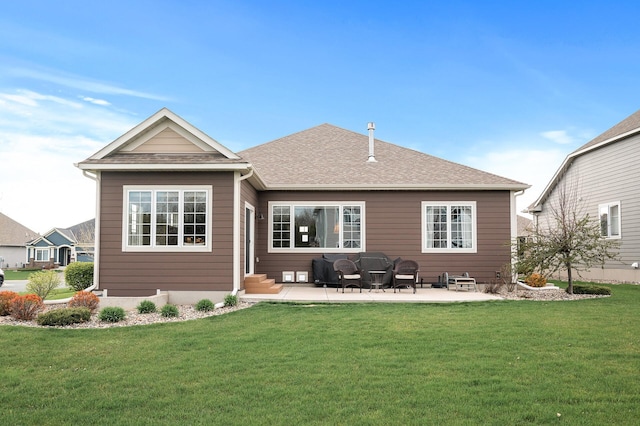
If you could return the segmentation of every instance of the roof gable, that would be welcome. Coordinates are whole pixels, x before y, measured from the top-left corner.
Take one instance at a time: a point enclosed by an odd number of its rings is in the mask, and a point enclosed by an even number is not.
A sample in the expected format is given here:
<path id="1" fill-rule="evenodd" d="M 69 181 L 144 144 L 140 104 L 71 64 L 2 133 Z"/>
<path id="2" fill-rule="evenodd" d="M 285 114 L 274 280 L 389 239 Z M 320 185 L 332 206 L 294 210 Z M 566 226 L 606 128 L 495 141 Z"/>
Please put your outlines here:
<path id="1" fill-rule="evenodd" d="M 67 229 L 55 228 L 44 234 L 44 238 L 48 241 L 57 246 L 68 245 L 72 245 L 76 242 L 74 237 L 72 233 Z"/>
<path id="2" fill-rule="evenodd" d="M 640 132 L 640 109 L 623 120 L 568 155 L 553 176 L 537 200 L 532 203 L 528 208 L 528 212 L 537 212 L 541 210 L 542 206 L 557 184 L 576 158 L 586 154 L 607 145 L 621 141 Z"/>
<path id="3" fill-rule="evenodd" d="M 170 135 L 179 140 L 179 144 L 183 150 L 179 153 L 190 152 L 217 152 L 230 159 L 239 159 L 237 155 L 166 108 L 159 111 L 90 157 L 92 159 L 102 159 L 116 153 L 135 152 L 137 148 L 139 152 L 145 152 L 140 147 L 149 143 L 149 146 L 162 146 L 162 139 L 167 136 L 166 129 L 173 130 Z M 201 149 L 195 150 L 190 144 Z M 174 135 L 179 135 L 182 139 Z"/>
<path id="4" fill-rule="evenodd" d="M 245 170 L 248 166 L 238 155 L 187 122 L 166 108 L 164 108 L 115 140 L 87 159 L 77 164 L 80 169 L 89 171 L 106 170 Z"/>
<path id="5" fill-rule="evenodd" d="M 241 156 L 252 163 L 257 173 L 268 189 L 511 189 L 518 190 L 530 187 L 525 184 L 435 157 L 424 153 L 376 139 L 374 143 L 375 162 L 368 162 L 369 140 L 368 136 L 327 124 L 323 124 L 240 152 Z"/>
<path id="6" fill-rule="evenodd" d="M 169 125 L 149 139 L 141 138 L 135 143 L 131 143 L 122 148 L 121 152 L 146 153 L 199 153 L 212 151 L 211 146 L 199 144 L 197 140 L 194 142 L 181 135 L 177 129 L 175 130 L 171 127 L 177 127 L 170 122 Z"/>

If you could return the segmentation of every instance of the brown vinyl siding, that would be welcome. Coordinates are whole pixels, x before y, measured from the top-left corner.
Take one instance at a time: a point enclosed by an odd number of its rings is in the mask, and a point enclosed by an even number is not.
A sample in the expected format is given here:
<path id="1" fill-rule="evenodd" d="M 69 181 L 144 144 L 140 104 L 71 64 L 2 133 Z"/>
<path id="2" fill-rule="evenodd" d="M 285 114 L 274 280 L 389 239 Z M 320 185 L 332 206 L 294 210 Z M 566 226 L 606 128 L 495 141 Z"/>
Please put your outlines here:
<path id="1" fill-rule="evenodd" d="M 102 172 L 101 177 L 101 197 L 100 272 L 100 288 L 109 290 L 110 296 L 141 296 L 155 294 L 156 289 L 180 291 L 232 291 L 233 252 L 233 172 L 205 172 Z M 212 185 L 212 226 L 210 237 L 212 241 L 212 252 L 201 253 L 185 252 L 122 252 L 123 185 Z"/>
<path id="2" fill-rule="evenodd" d="M 313 253 L 268 253 L 269 224 L 266 215 L 269 201 L 297 202 L 302 201 L 365 201 L 366 251 L 381 251 L 394 259 L 398 257 L 419 261 L 422 276 L 426 282 L 435 282 L 441 273 L 460 274 L 466 271 L 480 282 L 489 282 L 495 279 L 495 272 L 510 260 L 510 191 L 354 191 L 334 192 L 328 191 L 308 192 L 298 191 L 294 192 L 275 191 L 260 193 L 260 203 L 257 209 L 265 215 L 265 221 L 258 221 L 256 251 L 260 261 L 256 266 L 256 273 L 264 273 L 280 282 L 284 271 L 311 271 L 311 260 L 322 255 L 322 248 Z M 422 253 L 422 201 L 476 201 L 477 253 Z"/>

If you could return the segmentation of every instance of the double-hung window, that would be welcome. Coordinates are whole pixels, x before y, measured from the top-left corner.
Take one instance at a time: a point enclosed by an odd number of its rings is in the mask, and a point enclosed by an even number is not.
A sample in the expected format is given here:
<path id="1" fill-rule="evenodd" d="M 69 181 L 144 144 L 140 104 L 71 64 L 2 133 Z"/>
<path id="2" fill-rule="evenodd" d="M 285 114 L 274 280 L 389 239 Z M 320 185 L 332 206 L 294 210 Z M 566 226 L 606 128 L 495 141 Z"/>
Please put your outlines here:
<path id="1" fill-rule="evenodd" d="M 329 252 L 359 252 L 364 250 L 364 202 L 293 203 L 287 202 L 269 202 L 270 216 L 269 251 L 274 252 L 316 251 Z"/>
<path id="2" fill-rule="evenodd" d="M 422 252 L 440 252 L 473 253 L 477 252 L 476 231 L 476 203 L 472 201 L 465 201 L 461 202 L 422 202 Z"/>
<path id="3" fill-rule="evenodd" d="M 212 186 L 147 186 L 143 187 L 125 186 L 124 190 L 123 235 L 123 251 L 211 251 L 211 200 Z"/>
<path id="4" fill-rule="evenodd" d="M 46 262 L 50 261 L 50 249 L 48 248 L 36 248 L 35 251 L 35 261 Z"/>
<path id="5" fill-rule="evenodd" d="M 606 238 L 621 238 L 621 232 L 620 207 L 620 201 L 609 203 L 599 205 L 599 214 L 601 231 L 601 235 Z"/>

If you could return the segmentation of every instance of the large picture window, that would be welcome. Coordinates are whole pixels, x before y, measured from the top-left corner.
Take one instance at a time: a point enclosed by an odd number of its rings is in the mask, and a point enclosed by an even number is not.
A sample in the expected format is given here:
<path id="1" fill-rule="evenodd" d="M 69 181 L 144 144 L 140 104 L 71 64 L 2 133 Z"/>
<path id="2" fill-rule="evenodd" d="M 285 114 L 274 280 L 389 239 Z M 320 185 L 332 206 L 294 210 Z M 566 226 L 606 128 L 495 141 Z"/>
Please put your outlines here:
<path id="1" fill-rule="evenodd" d="M 601 235 L 606 238 L 620 238 L 621 234 L 620 207 L 620 202 L 613 202 L 611 203 L 603 204 L 599 205 L 599 212 L 601 231 Z"/>
<path id="2" fill-rule="evenodd" d="M 150 250 L 167 251 L 181 250 L 206 251 L 211 249 L 210 233 L 211 227 L 211 213 L 210 209 L 211 187 L 190 186 L 186 187 L 125 187 L 124 193 L 123 236 L 123 251 L 146 251 Z"/>
<path id="3" fill-rule="evenodd" d="M 476 252 L 476 202 L 422 202 L 422 230 L 423 252 L 463 252 L 467 253 Z"/>
<path id="4" fill-rule="evenodd" d="M 333 251 L 350 252 L 358 252 L 364 249 L 363 221 L 364 203 L 359 202 L 337 203 L 296 203 L 270 202 L 270 251 L 316 251 L 329 252 Z"/>

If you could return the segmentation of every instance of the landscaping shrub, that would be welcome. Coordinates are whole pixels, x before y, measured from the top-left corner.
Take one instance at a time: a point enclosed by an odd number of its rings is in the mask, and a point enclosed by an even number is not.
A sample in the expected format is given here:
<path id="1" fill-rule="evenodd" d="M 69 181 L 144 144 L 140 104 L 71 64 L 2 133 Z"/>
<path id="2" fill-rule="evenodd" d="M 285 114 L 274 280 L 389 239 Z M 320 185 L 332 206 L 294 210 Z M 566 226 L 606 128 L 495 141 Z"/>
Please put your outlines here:
<path id="1" fill-rule="evenodd" d="M 99 304 L 99 298 L 94 294 L 90 292 L 82 291 L 78 291 L 72 298 L 68 303 L 68 307 L 74 308 L 75 307 L 84 307 L 89 309 L 92 314 L 96 312 L 98 308 Z"/>
<path id="2" fill-rule="evenodd" d="M 11 316 L 16 319 L 29 321 L 34 319 L 40 311 L 41 312 L 44 308 L 44 304 L 39 296 L 35 294 L 29 294 L 25 295 L 19 295 L 11 300 L 10 305 Z"/>
<path id="3" fill-rule="evenodd" d="M 99 319 L 104 322 L 113 322 L 113 323 L 122 321 L 126 316 L 124 309 L 120 307 L 105 307 L 100 311 L 99 315 Z"/>
<path id="4" fill-rule="evenodd" d="M 26 287 L 27 291 L 38 295 L 41 299 L 45 299 L 49 293 L 60 285 L 61 281 L 59 274 L 52 270 L 47 270 L 34 273 L 29 276 L 29 281 Z"/>
<path id="5" fill-rule="evenodd" d="M 492 294 L 496 294 L 500 293 L 501 287 L 502 289 L 503 283 L 502 282 L 492 281 L 484 284 L 484 293 Z"/>
<path id="6" fill-rule="evenodd" d="M 140 314 L 153 313 L 157 311 L 156 305 L 152 301 L 144 300 L 137 306 L 137 310 Z"/>
<path id="7" fill-rule="evenodd" d="M 525 281 L 529 286 L 534 287 L 543 287 L 547 284 L 547 279 L 542 275 L 538 273 L 531 273 L 525 280 Z"/>
<path id="8" fill-rule="evenodd" d="M 164 317 L 178 317 L 179 315 L 179 311 L 177 307 L 177 306 L 171 304 L 167 304 L 162 307 L 161 312 L 161 316 Z"/>
<path id="9" fill-rule="evenodd" d="M 65 270 L 65 279 L 67 286 L 76 291 L 81 291 L 87 288 L 93 284 L 93 278 L 94 264 L 91 262 L 75 262 L 68 265 Z"/>
<path id="10" fill-rule="evenodd" d="M 72 324 L 80 323 L 89 321 L 91 317 L 91 310 L 85 307 L 76 307 L 72 308 L 61 308 L 48 311 L 37 316 L 36 321 L 39 325 L 48 326 L 64 326 Z"/>
<path id="11" fill-rule="evenodd" d="M 214 303 L 211 300 L 207 299 L 203 299 L 199 301 L 198 301 L 194 308 L 198 311 L 205 312 L 212 311 L 215 307 Z"/>
<path id="12" fill-rule="evenodd" d="M 238 297 L 237 295 L 227 294 L 229 295 L 225 296 L 224 302 L 225 306 L 236 306 L 238 303 Z"/>
<path id="13" fill-rule="evenodd" d="M 11 300 L 20 295 L 16 292 L 10 291 L 0 291 L 0 316 L 6 316 L 10 315 L 11 311 L 11 306 L 10 304 Z"/>
<path id="14" fill-rule="evenodd" d="M 574 284 L 573 287 L 573 294 L 582 294 L 605 295 L 611 295 L 611 289 L 607 287 L 599 286 L 588 285 Z"/>

